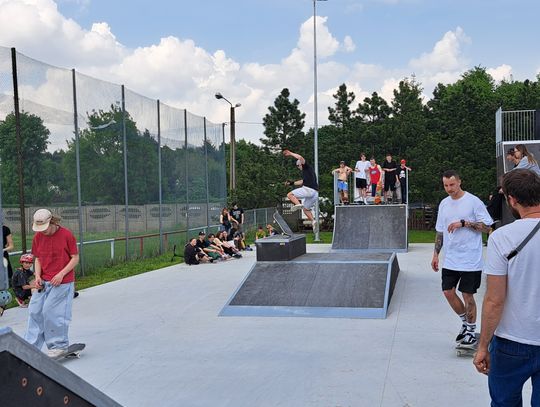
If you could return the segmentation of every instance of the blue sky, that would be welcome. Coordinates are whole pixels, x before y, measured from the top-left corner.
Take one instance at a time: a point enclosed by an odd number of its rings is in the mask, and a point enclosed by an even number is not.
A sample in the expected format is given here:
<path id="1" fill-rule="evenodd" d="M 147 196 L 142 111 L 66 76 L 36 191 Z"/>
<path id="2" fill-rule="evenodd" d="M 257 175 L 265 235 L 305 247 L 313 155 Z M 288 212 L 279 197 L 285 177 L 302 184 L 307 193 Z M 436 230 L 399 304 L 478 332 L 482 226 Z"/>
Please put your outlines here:
<path id="1" fill-rule="evenodd" d="M 236 116 L 239 121 L 259 123 L 281 89 L 288 86 L 307 114 L 306 125 L 313 123 L 312 46 L 312 0 L 149 1 L 61 0 L 0 0 L 0 46 L 15 46 L 20 52 L 53 65 L 77 69 L 92 76 L 124 84 L 135 91 L 205 116 L 215 122 L 227 121 L 229 111 L 212 97 L 219 90 L 234 102 L 243 103 Z M 328 105 L 334 103 L 331 96 L 342 82 L 356 93 L 358 102 L 375 90 L 388 99 L 399 80 L 414 73 L 424 86 L 424 94 L 428 98 L 437 82 L 453 82 L 465 71 L 477 65 L 485 66 L 497 81 L 511 76 L 516 80 L 534 79 L 540 69 L 539 25 L 540 5 L 539 1 L 479 0 L 330 0 L 317 3 L 319 70 L 319 121 L 326 123 Z M 260 126 L 247 125 L 238 129 L 239 136 L 255 141 L 261 136 Z"/>

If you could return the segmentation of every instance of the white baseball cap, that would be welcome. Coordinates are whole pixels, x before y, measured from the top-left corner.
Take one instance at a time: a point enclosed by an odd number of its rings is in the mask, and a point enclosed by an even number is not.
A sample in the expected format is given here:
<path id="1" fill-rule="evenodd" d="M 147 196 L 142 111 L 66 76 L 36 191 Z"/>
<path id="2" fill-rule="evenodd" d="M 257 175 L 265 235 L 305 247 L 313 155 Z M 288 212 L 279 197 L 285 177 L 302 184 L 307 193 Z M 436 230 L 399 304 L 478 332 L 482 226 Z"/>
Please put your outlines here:
<path id="1" fill-rule="evenodd" d="M 37 232 L 41 232 L 45 230 L 49 227 L 50 222 L 52 218 L 52 213 L 47 209 L 38 209 L 33 216 L 33 223 L 32 227 L 33 231 Z"/>

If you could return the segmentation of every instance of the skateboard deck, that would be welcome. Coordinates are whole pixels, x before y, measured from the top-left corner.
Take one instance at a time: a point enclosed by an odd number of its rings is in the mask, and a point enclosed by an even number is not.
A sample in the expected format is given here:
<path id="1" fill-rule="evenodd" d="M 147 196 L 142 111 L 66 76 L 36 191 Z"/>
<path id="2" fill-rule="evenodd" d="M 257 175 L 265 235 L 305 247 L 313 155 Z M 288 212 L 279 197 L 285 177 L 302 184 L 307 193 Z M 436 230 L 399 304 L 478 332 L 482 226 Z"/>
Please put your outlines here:
<path id="1" fill-rule="evenodd" d="M 281 230 L 283 235 L 290 236 L 288 237 L 293 236 L 293 232 L 285 221 L 280 214 L 276 211 L 275 211 L 273 215 L 273 218 Z"/>
<path id="2" fill-rule="evenodd" d="M 459 357 L 473 357 L 477 350 L 477 348 L 478 342 L 473 348 L 465 347 L 464 347 L 460 344 L 456 344 L 456 355 Z M 478 340 L 480 335 L 478 334 L 480 333 L 475 333 L 476 339 Z"/>
<path id="3" fill-rule="evenodd" d="M 77 343 L 69 346 L 66 353 L 54 358 L 54 360 L 71 359 L 75 358 L 79 358 L 80 356 L 81 351 L 84 350 L 84 349 L 86 345 L 83 343 Z"/>

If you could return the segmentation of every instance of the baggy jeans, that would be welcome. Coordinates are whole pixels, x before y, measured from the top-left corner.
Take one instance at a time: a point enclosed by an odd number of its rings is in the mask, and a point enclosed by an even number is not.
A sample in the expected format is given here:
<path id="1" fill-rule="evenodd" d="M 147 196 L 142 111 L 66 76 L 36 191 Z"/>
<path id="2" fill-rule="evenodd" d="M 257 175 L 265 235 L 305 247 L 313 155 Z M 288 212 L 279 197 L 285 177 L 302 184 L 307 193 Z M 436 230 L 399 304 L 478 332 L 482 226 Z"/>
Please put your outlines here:
<path id="1" fill-rule="evenodd" d="M 67 283 L 56 286 L 52 286 L 50 282 L 44 280 L 42 291 L 33 293 L 28 309 L 29 315 L 27 329 L 25 336 L 25 340 L 36 347 L 41 350 L 44 342 L 48 349 L 67 349 L 69 345 L 68 334 L 69 324 L 72 317 L 72 306 L 74 291 L 74 283 Z"/>
<path id="2" fill-rule="evenodd" d="M 490 345 L 490 356 L 491 364 L 488 378 L 489 390 L 492 401 L 491 407 L 519 407 L 523 406 L 522 395 L 523 384 L 531 377 L 533 390 L 531 400 L 531 406 L 536 407 L 540 407 L 540 346 L 529 345 L 494 336 Z"/>

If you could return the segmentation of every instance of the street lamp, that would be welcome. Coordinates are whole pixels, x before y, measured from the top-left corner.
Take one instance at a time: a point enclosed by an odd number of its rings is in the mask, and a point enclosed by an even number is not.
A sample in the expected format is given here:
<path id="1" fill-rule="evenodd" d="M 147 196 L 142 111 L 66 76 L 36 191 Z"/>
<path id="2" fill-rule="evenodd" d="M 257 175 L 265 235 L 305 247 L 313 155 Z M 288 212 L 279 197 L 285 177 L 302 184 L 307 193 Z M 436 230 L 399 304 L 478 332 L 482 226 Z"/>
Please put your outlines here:
<path id="1" fill-rule="evenodd" d="M 229 103 L 230 107 L 230 185 L 230 189 L 231 191 L 236 189 L 236 180 L 235 159 L 236 155 L 235 140 L 235 108 L 242 106 L 240 103 L 233 104 L 218 91 L 215 95 L 215 99 L 222 99 Z"/>
<path id="2" fill-rule="evenodd" d="M 316 5 L 317 1 L 328 1 L 326 0 L 313 0 L 313 25 L 314 53 L 314 100 L 314 163 L 316 178 L 319 183 L 318 158 L 318 113 L 317 84 L 317 57 L 316 34 Z M 315 204 L 315 219 L 318 224 L 320 220 L 319 217 L 319 200 L 317 200 Z M 317 226 L 315 233 L 314 241 L 319 241 L 319 229 Z"/>

